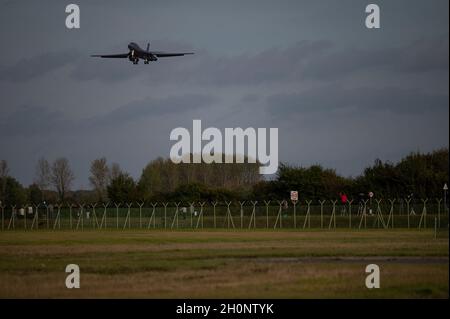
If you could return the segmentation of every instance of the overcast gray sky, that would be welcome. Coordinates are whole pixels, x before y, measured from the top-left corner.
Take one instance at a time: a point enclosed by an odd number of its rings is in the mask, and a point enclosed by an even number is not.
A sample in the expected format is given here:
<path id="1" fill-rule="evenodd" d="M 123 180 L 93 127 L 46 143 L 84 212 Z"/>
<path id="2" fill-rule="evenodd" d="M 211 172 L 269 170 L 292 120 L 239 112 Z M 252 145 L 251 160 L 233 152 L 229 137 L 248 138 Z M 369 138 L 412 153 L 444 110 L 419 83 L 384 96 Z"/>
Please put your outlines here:
<path id="1" fill-rule="evenodd" d="M 65 26 L 65 7 L 70 1 L 0 1 L 0 159 L 8 160 L 13 176 L 26 185 L 33 181 L 37 161 L 41 156 L 51 160 L 63 156 L 69 159 L 76 176 L 75 188 L 88 188 L 89 165 L 93 159 L 104 156 L 138 178 L 145 164 L 159 156 L 168 157 L 172 143 L 169 139 L 170 130 L 180 126 L 191 128 L 193 119 L 201 119 L 203 127 L 279 127 L 280 161 L 304 165 L 319 163 L 345 175 L 357 175 L 376 158 L 395 161 L 413 151 L 428 151 L 449 145 L 449 53 L 448 0 L 394 1 L 329 0 L 311 1 L 233 1 L 72 1 L 81 7 L 81 29 L 68 31 Z M 144 47 L 148 41 L 155 50 L 195 50 L 194 56 L 160 59 L 157 63 L 133 65 L 127 60 L 90 59 L 90 54 L 127 52 L 126 46 L 132 40 Z M 365 28 L 365 5 L 375 3 L 381 7 L 381 30 Z"/>

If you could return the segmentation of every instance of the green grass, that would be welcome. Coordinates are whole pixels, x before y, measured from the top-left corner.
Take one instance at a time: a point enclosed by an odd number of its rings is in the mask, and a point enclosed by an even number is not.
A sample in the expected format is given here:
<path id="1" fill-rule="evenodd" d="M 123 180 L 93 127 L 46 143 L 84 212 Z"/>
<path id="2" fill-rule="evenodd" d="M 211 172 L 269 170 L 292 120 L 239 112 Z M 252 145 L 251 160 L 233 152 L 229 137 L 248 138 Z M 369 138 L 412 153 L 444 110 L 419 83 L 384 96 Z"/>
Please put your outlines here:
<path id="1" fill-rule="evenodd" d="M 14 231 L 0 232 L 0 297 L 111 297 L 194 298 L 199 297 L 278 298 L 448 298 L 448 232 L 441 230 L 435 240 L 432 230 L 376 230 L 350 231 L 298 230 L 246 231 L 209 229 L 201 231 L 128 230 L 124 231 Z M 81 270 L 82 288 L 78 290 L 65 289 L 65 266 L 71 263 L 79 264 Z M 381 269 L 382 289 L 370 290 L 365 287 L 365 266 L 370 263 L 377 263 Z"/>

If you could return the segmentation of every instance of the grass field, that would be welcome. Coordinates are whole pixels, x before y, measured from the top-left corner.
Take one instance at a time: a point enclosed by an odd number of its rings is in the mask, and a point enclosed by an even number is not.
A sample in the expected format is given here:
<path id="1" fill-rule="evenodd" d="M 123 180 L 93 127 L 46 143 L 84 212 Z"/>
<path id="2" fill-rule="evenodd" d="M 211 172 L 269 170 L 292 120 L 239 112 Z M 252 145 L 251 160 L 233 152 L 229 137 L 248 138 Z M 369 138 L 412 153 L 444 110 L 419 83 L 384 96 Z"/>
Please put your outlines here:
<path id="1" fill-rule="evenodd" d="M 275 231 L 240 231 L 218 230 L 189 231 L 131 230 L 124 231 L 18 231 L 0 232 L 0 297 L 67 298 L 137 297 L 142 298 L 449 298 L 448 231 L 440 231 L 436 240 L 432 230 L 377 230 L 295 231 L 291 230 Z M 79 264 L 81 272 L 81 289 L 66 289 L 65 284 L 65 266 L 72 263 Z M 371 263 L 379 265 L 381 273 L 381 289 L 367 289 L 365 285 L 365 266 Z"/>

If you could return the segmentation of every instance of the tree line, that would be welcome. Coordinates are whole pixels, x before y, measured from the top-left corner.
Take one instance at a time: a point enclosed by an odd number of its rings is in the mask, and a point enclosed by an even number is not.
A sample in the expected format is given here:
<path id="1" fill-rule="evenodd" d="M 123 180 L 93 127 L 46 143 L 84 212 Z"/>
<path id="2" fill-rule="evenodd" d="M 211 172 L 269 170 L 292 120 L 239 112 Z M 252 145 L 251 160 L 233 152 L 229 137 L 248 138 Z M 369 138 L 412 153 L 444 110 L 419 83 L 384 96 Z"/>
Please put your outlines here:
<path id="1" fill-rule="evenodd" d="M 142 171 L 140 178 L 136 180 L 116 163 L 109 164 L 104 157 L 91 161 L 89 178 L 90 190 L 72 190 L 75 177 L 67 158 L 58 158 L 51 163 L 42 157 L 36 165 L 35 181 L 25 189 L 10 173 L 6 160 L 0 161 L 0 204 L 4 206 L 41 203 L 74 202 L 90 203 L 95 202 L 113 202 L 117 203 L 151 201 L 200 201 L 288 199 L 291 190 L 299 191 L 300 200 L 335 199 L 343 192 L 351 198 L 357 198 L 371 192 L 375 193 L 377 197 L 402 198 L 412 196 L 419 198 L 443 197 L 442 185 L 448 182 L 448 149 L 444 148 L 428 153 L 412 152 L 397 163 L 385 162 L 378 159 L 357 177 L 343 177 L 334 170 L 325 168 L 320 165 L 305 167 L 281 163 L 275 177 L 270 180 L 263 180 L 259 174 L 259 163 L 226 163 L 175 164 L 169 159 L 158 158 L 150 162 Z"/>

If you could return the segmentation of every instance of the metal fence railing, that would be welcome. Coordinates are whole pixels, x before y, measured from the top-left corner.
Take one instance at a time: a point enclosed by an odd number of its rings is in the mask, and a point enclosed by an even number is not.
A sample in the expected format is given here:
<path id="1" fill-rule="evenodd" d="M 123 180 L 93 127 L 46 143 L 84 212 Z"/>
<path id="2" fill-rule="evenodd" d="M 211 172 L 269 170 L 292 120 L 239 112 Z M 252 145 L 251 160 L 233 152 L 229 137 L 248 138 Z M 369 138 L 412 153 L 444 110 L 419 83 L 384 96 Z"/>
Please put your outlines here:
<path id="1" fill-rule="evenodd" d="M 328 200 L 293 202 L 282 201 L 214 202 L 192 202 L 188 203 L 176 202 L 152 203 L 123 203 L 28 205 L 6 207 L 0 206 L 2 231 L 23 229 L 30 230 L 37 230 L 41 229 L 54 230 L 135 229 L 220 229 L 362 229 L 375 228 L 386 229 L 399 228 L 414 229 L 435 228 L 439 229 L 448 228 L 449 216 L 448 205 L 444 205 L 443 199 L 425 199 L 421 200 L 399 199 L 373 199 L 369 200 L 351 201 L 343 205 L 337 200 Z"/>

